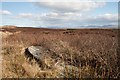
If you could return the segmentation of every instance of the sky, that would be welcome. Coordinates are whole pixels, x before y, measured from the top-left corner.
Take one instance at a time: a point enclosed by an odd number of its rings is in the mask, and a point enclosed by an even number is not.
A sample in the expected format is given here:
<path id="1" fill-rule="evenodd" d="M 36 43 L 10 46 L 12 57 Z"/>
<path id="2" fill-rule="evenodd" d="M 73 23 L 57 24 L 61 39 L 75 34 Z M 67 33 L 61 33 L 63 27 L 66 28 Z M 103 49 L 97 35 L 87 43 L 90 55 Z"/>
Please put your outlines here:
<path id="1" fill-rule="evenodd" d="M 112 24 L 113 25 L 115 25 L 111 27 L 116 27 L 118 23 L 118 2 L 108 2 L 100 1 L 102 2 L 91 1 L 93 0 L 89 1 L 83 2 L 76 0 L 69 2 L 65 1 L 67 2 L 62 1 L 60 2 L 56 2 L 52 0 L 45 0 L 43 1 L 41 0 L 37 2 L 31 1 L 27 0 L 29 1 L 23 2 L 4 2 L 6 1 L 0 2 L 0 5 L 2 5 L 2 7 L 0 11 L 0 16 L 2 16 L 2 21 L 0 21 L 0 25 L 15 25 L 21 27 L 36 27 L 53 28 L 87 28 L 91 27 L 95 28 L 96 27 L 98 28 L 105 27 L 105 25 L 109 28 Z M 106 25 L 110 25 L 110 26 L 108 26 Z"/>

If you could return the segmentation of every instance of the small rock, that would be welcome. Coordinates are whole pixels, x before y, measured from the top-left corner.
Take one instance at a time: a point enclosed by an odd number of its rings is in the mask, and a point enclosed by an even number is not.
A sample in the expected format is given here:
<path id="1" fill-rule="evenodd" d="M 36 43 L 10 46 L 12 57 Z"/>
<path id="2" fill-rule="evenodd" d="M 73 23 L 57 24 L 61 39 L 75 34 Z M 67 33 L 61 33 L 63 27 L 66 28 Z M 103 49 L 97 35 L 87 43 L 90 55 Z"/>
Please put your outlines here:
<path id="1" fill-rule="evenodd" d="M 42 55 L 42 51 L 43 53 L 42 48 L 41 46 L 31 46 L 27 48 L 29 49 L 28 50 L 35 58 L 40 59 L 41 59 Z"/>

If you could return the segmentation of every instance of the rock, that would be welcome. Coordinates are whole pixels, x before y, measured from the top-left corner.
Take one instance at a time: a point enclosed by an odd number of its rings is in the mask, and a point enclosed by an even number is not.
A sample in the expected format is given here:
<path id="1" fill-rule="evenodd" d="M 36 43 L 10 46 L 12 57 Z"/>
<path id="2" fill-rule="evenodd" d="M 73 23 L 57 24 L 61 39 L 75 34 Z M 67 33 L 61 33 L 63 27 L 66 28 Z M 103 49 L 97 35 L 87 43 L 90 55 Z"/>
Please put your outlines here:
<path id="1" fill-rule="evenodd" d="M 38 46 L 31 46 L 29 47 L 25 50 L 25 55 L 28 59 L 29 58 L 30 61 L 35 58 L 35 60 L 39 66 L 39 68 L 40 66 L 43 71 L 45 68 L 48 68 L 49 70 L 51 62 L 49 65 L 50 60 L 49 62 L 49 59 L 50 58 L 49 54 L 46 53 L 46 49 L 44 47 Z"/>
<path id="2" fill-rule="evenodd" d="M 25 55 L 29 60 L 30 61 L 33 59 L 35 59 L 38 64 L 40 65 L 41 69 L 47 68 L 51 69 L 49 68 L 52 68 L 55 63 L 56 60 L 57 62 L 57 58 L 60 59 L 59 56 L 60 55 L 58 55 L 52 51 L 48 49 L 44 48 L 46 47 L 38 46 L 31 46 L 26 49 L 25 50 Z"/>
<path id="3" fill-rule="evenodd" d="M 40 59 L 42 58 L 42 53 L 43 51 L 41 46 L 31 46 L 27 48 L 29 49 L 28 50 L 35 58 Z"/>

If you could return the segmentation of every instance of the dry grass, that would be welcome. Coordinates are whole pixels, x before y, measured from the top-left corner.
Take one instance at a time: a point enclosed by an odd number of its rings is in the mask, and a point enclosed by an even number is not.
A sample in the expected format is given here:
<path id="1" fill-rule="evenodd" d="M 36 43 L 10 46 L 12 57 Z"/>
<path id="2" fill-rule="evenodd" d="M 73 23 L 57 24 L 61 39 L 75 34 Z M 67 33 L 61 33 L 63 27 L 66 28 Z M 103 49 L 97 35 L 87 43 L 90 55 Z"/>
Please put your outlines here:
<path id="1" fill-rule="evenodd" d="M 19 78 L 23 77 L 24 78 L 32 77 L 33 78 L 39 77 L 40 78 L 65 78 L 63 77 L 70 78 L 76 78 L 74 77 L 81 78 L 107 78 L 111 77 L 112 78 L 116 78 L 119 72 L 118 70 L 117 59 L 117 39 L 117 30 L 97 29 L 89 30 L 91 29 L 71 30 L 54 30 L 44 29 L 24 28 L 20 28 L 8 29 L 8 28 L 5 30 L 14 33 L 18 31 L 21 33 L 14 34 L 7 37 L 3 39 L 2 55 L 4 56 L 3 65 L 4 66 L 3 71 L 3 77 L 6 78 L 11 78 L 9 77 L 15 78 L 19 77 Z M 32 45 L 39 45 L 43 47 L 48 50 L 49 50 L 49 55 L 46 55 L 46 58 L 43 60 L 46 65 L 44 65 L 40 62 L 33 58 L 31 60 L 25 56 L 25 49 Z M 47 65 L 48 67 L 45 66 Z"/>

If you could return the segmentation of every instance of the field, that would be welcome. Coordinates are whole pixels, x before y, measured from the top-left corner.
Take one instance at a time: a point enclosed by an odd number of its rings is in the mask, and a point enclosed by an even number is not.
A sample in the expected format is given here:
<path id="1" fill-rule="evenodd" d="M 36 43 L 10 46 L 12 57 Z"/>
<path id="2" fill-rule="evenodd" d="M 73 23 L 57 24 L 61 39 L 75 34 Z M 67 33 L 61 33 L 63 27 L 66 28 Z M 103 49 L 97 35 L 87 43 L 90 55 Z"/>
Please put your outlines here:
<path id="1" fill-rule="evenodd" d="M 117 54 L 118 48 L 118 30 L 116 29 L 55 29 L 37 28 L 23 27 L 25 28 L 19 27 L 16 27 L 12 28 L 2 28 L 1 33 L 3 38 L 2 39 L 2 50 L 1 52 L 3 56 L 3 78 L 117 78 L 119 75 L 119 66 L 117 58 L 118 58 L 118 52 Z M 33 46 L 34 45 L 41 46 L 47 50 L 49 50 L 49 52 L 50 56 L 46 55 L 48 57 L 43 61 L 47 66 L 48 64 L 49 68 L 44 65 L 32 57 L 28 57 L 25 55 L 25 51 L 29 46 Z"/>

